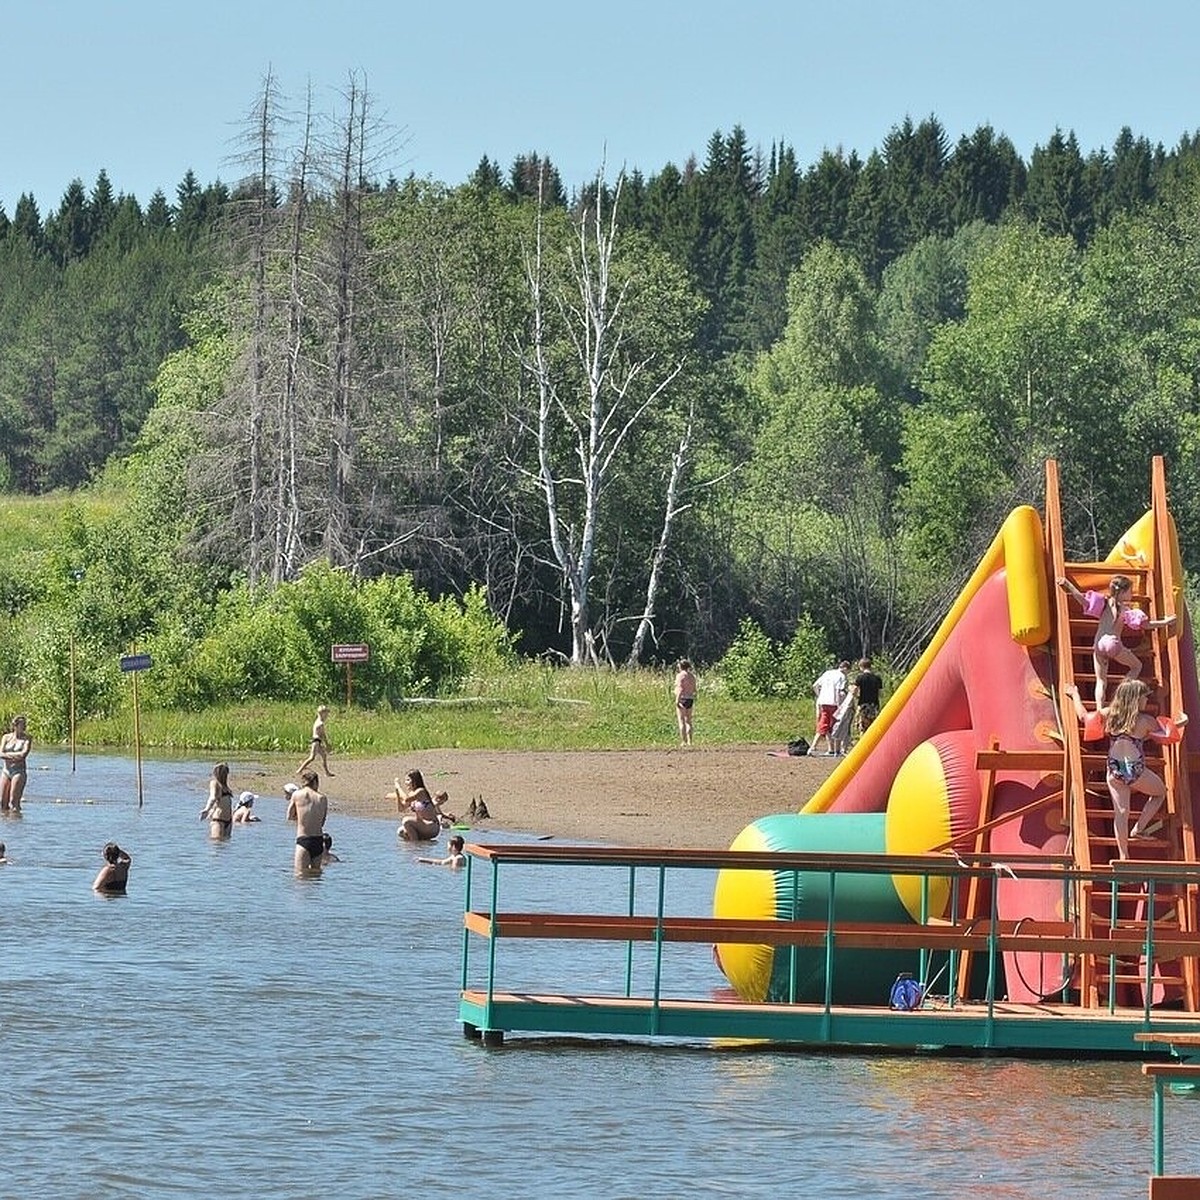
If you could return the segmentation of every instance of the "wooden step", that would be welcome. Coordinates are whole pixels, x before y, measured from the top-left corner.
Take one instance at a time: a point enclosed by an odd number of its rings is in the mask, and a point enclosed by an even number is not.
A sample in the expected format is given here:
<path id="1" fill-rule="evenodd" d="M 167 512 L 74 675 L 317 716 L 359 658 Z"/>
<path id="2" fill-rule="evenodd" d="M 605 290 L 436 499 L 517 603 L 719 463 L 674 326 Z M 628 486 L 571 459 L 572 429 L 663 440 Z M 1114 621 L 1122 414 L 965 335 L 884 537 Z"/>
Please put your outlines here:
<path id="1" fill-rule="evenodd" d="M 1072 561 L 1064 564 L 1064 574 L 1070 579 L 1073 572 L 1088 573 L 1097 573 L 1111 575 L 1123 574 L 1129 576 L 1133 581 L 1152 573 L 1151 568 L 1147 565 L 1143 566 L 1109 562 L 1077 561 Z"/>
<path id="2" fill-rule="evenodd" d="M 1095 975 L 1095 981 L 1102 989 L 1111 981 L 1118 984 L 1145 985 L 1145 975 L 1139 973 L 1119 974 L 1110 977 L 1107 972 L 1103 972 L 1097 967 Z M 1152 979 L 1152 986 L 1162 988 L 1168 992 L 1182 992 L 1186 986 L 1182 978 L 1171 976 L 1164 977 L 1156 975 Z"/>

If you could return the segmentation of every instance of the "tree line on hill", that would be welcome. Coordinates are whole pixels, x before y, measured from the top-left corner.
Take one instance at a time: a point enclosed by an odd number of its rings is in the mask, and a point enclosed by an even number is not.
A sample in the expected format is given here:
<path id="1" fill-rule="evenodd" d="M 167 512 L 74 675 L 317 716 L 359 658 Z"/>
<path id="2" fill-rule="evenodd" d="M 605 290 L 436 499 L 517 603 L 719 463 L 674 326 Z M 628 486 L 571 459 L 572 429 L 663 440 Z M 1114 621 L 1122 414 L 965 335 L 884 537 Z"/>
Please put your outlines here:
<path id="1" fill-rule="evenodd" d="M 231 586 L 265 594 L 300 579 L 314 561 L 365 579 L 407 572 L 429 594 L 468 597 L 477 586 L 522 650 L 582 662 L 636 663 L 681 655 L 715 662 L 750 620 L 768 640 L 910 660 L 1012 505 L 1040 501 L 1044 458 L 1062 460 L 1068 539 L 1081 557 L 1104 552 L 1146 505 L 1150 456 L 1165 453 L 1185 556 L 1200 555 L 1196 328 L 1200 327 L 1200 142 L 1187 135 L 1169 152 L 1123 129 L 1110 150 L 1082 154 L 1074 136 L 1057 131 L 1024 162 L 1007 138 L 984 125 L 952 146 L 936 118 L 902 121 L 866 159 L 834 149 L 806 167 L 782 141 L 760 153 L 740 128 L 711 136 L 704 162 L 603 176 L 570 197 L 549 158 L 522 155 L 506 173 L 486 156 L 462 184 L 379 176 L 388 141 L 354 78 L 338 113 L 292 112 L 268 77 L 245 124 L 245 174 L 231 187 L 184 178 L 171 204 L 158 192 L 144 209 L 100 176 L 90 193 L 77 180 L 44 221 L 28 195 L 0 223 L 0 473 L 11 491 L 82 486 L 117 460 L 140 523 L 126 535 L 168 550 L 186 621 L 166 592 L 144 621 L 209 629 Z"/>

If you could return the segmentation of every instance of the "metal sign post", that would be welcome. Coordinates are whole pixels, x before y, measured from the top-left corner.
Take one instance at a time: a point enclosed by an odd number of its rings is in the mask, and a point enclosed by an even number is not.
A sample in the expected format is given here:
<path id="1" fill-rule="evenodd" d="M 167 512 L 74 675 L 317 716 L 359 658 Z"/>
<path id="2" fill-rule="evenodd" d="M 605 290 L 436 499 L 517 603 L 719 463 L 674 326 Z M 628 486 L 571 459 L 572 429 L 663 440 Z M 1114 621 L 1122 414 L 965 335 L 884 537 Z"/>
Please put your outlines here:
<path id="1" fill-rule="evenodd" d="M 137 677 L 139 672 L 152 666 L 152 657 L 148 654 L 131 653 L 119 659 L 120 671 L 132 674 L 135 754 L 138 805 L 139 809 L 143 807 L 143 781 L 140 736 L 140 716 Z"/>
<path id="2" fill-rule="evenodd" d="M 335 663 L 344 663 L 346 673 L 346 708 L 350 708 L 352 697 L 352 664 L 357 663 L 366 663 L 369 659 L 369 644 L 334 644 L 331 649 L 331 661 Z"/>
<path id="3" fill-rule="evenodd" d="M 75 639 L 72 633 L 69 642 L 69 720 L 71 773 L 76 772 L 76 662 Z"/>

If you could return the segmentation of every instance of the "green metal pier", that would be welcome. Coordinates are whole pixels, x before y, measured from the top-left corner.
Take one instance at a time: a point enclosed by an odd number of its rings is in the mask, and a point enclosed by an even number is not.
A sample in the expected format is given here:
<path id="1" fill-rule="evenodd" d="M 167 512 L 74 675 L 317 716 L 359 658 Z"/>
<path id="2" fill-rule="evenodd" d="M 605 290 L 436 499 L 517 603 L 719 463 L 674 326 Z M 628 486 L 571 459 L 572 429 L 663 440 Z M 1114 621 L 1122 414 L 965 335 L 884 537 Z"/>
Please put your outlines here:
<path id="1" fill-rule="evenodd" d="M 459 1015 L 466 1036 L 499 1046 L 509 1034 L 643 1040 L 665 1038 L 725 1044 L 763 1042 L 815 1048 L 1035 1055 L 1161 1058 L 1174 1033 L 1200 1035 L 1200 1013 L 1154 1004 L 1163 967 L 1200 954 L 1200 935 L 1155 927 L 1154 889 L 1200 886 L 1200 864 L 1128 861 L 1101 871 L 1079 871 L 1066 859 L 1045 856 L 859 855 L 558 846 L 535 844 L 468 845 Z M 873 923 L 837 921 L 833 904 L 839 878 L 876 874 L 918 878 L 927 896 L 930 880 L 946 878 L 955 898 L 998 873 L 1055 881 L 1063 888 L 1064 922 L 1000 921 L 994 907 L 976 918 Z M 829 903 L 823 919 L 727 920 L 679 912 L 679 894 L 698 890 L 680 886 L 682 873 L 726 869 L 820 874 Z M 930 995 L 916 1012 L 895 1012 L 887 1006 L 887 982 L 881 982 L 878 1004 L 838 1003 L 838 951 L 846 949 L 907 956 L 914 974 L 934 994 L 941 979 L 946 995 Z M 748 1003 L 733 996 L 710 957 L 715 943 L 765 945 L 790 959 L 791 991 L 782 1003 Z M 565 978 L 529 984 L 540 945 L 553 974 L 553 946 L 571 941 L 617 944 L 625 968 L 602 988 Z M 1003 954 L 1012 951 L 1037 952 L 1061 962 L 1062 990 L 1040 1004 L 1010 1004 L 1003 995 Z M 1071 917 L 1075 894 L 1104 892 L 1128 894 L 1130 887 L 1145 890 L 1149 918 L 1135 931 L 1114 919 L 1108 928 L 1091 923 L 1086 935 Z M 503 898 L 528 886 L 530 872 L 537 872 L 535 895 L 587 897 L 576 906 L 596 911 L 508 910 Z M 1117 964 L 1134 962 L 1142 977 L 1139 1004 L 1121 1003 Z M 799 956 L 820 960 L 823 978 L 819 997 L 799 994 Z M 1076 983 L 1084 962 L 1105 964 L 1110 983 L 1097 999 Z M 966 958 L 974 961 L 969 995 L 957 993 Z"/>

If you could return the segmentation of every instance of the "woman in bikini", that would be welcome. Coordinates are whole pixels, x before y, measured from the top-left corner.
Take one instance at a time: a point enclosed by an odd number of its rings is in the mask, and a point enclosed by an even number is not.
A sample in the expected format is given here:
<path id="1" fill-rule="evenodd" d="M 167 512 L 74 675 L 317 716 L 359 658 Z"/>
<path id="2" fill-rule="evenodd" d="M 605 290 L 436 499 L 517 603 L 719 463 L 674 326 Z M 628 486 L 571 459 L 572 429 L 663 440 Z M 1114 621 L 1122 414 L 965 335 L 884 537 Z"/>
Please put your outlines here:
<path id="1" fill-rule="evenodd" d="M 27 775 L 27 757 L 32 744 L 26 729 L 26 716 L 17 714 L 12 720 L 11 727 L 0 739 L 0 811 L 10 810 L 19 813 Z"/>
<path id="2" fill-rule="evenodd" d="M 208 803 L 199 815 L 200 819 L 208 819 L 210 823 L 210 837 L 217 839 L 229 837 L 231 832 L 233 820 L 233 795 L 228 783 L 229 768 L 227 764 L 222 762 L 215 765 L 210 779 Z"/>
<path id="3" fill-rule="evenodd" d="M 1103 732 L 1109 739 L 1106 780 L 1114 808 L 1114 832 L 1120 859 L 1129 858 L 1129 840 L 1148 836 L 1162 826 L 1155 820 L 1165 800 L 1166 789 L 1163 780 L 1145 765 L 1143 746 L 1147 739 L 1163 743 L 1177 741 L 1188 719 L 1186 713 L 1164 724 L 1144 710 L 1150 690 L 1142 680 L 1124 680 L 1117 688 L 1110 706 L 1096 710 L 1103 723 Z M 1079 720 L 1085 724 L 1085 739 L 1094 740 L 1101 735 L 1099 729 L 1089 738 L 1089 716 L 1075 687 L 1070 685 L 1063 691 L 1072 701 Z M 1148 798 L 1131 831 L 1129 825 L 1131 795 L 1134 791 Z"/>
<path id="4" fill-rule="evenodd" d="M 1126 680 L 1136 679 L 1142 670 L 1142 660 L 1121 641 L 1121 630 L 1126 627 L 1138 634 L 1144 630 L 1170 627 L 1176 619 L 1174 615 L 1152 621 L 1145 612 L 1132 604 L 1132 582 L 1125 575 L 1113 575 L 1107 595 L 1093 591 L 1082 592 L 1066 578 L 1058 579 L 1059 586 L 1080 604 L 1086 616 L 1098 619 L 1093 645 L 1096 705 L 1099 710 L 1104 704 L 1109 664 L 1113 660 L 1127 667 Z"/>
<path id="5" fill-rule="evenodd" d="M 403 815 L 396 834 L 404 840 L 413 841 L 434 840 L 442 829 L 441 794 L 436 798 L 430 795 L 419 770 L 413 769 L 406 775 L 404 781 L 395 779 L 395 793 L 398 811 Z"/>

